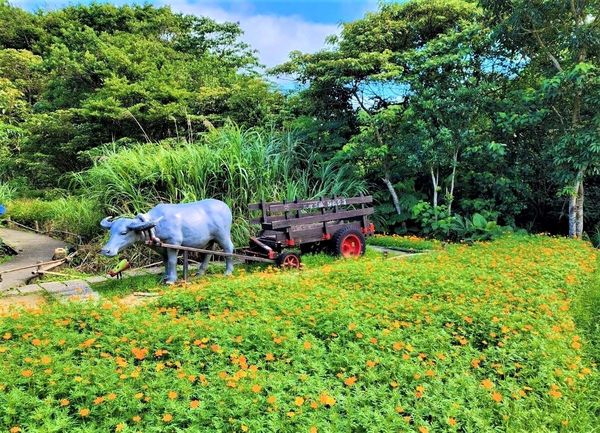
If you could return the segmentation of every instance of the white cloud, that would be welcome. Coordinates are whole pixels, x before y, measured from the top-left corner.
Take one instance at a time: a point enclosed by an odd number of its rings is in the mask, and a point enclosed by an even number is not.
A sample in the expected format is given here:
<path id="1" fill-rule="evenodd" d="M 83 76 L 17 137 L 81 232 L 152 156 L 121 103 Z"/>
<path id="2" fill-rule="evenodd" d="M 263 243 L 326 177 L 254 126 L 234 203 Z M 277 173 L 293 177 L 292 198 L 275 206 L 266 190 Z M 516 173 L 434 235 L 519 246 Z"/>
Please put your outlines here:
<path id="1" fill-rule="evenodd" d="M 314 52 L 324 47 L 326 37 L 339 32 L 338 25 L 309 22 L 297 15 L 284 16 L 280 15 L 254 14 L 250 6 L 242 2 L 236 3 L 237 9 L 234 13 L 219 7 L 205 3 L 190 3 L 184 0 L 164 2 L 170 5 L 175 11 L 202 16 L 207 16 L 219 22 L 229 21 L 239 23 L 244 32 L 243 39 L 258 51 L 260 61 L 269 68 L 287 60 L 289 52 L 296 50 L 304 52 Z"/>
<path id="2" fill-rule="evenodd" d="M 324 47 L 326 36 L 339 33 L 339 26 L 335 24 L 311 22 L 298 15 L 259 14 L 254 11 L 251 2 L 244 0 L 235 0 L 235 10 L 228 10 L 219 5 L 217 0 L 154 0 L 154 5 L 170 5 L 173 10 L 184 13 L 210 17 L 219 22 L 239 22 L 244 32 L 243 39 L 258 51 L 259 58 L 262 64 L 271 67 L 282 63 L 288 59 L 288 54 L 295 49 L 304 52 L 314 52 Z M 54 9 L 68 5 L 80 3 L 86 0 L 9 0 L 11 4 L 31 10 L 40 9 Z M 350 5 L 366 10 L 374 8 L 376 0 L 369 0 L 365 3 L 347 2 L 350 4 L 341 3 L 341 7 L 350 7 Z M 137 3 L 144 3 L 144 0 L 107 0 L 114 4 Z M 317 1 L 314 7 L 318 7 Z"/>

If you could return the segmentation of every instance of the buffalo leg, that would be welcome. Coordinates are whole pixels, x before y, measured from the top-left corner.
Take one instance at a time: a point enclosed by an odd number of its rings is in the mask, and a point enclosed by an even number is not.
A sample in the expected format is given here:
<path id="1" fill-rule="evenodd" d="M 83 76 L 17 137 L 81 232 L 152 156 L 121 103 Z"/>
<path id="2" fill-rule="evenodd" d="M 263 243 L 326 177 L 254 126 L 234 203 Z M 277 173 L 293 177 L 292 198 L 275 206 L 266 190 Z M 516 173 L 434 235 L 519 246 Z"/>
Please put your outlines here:
<path id="1" fill-rule="evenodd" d="M 206 271 L 209 265 L 212 255 L 207 253 L 203 254 L 203 258 L 201 263 L 199 266 L 197 274 L 199 276 L 203 275 Z M 211 242 L 206 246 L 207 251 L 208 250 L 212 250 L 215 243 Z"/>
<path id="2" fill-rule="evenodd" d="M 170 248 L 167 252 L 167 260 L 165 268 L 166 268 L 166 284 L 174 284 L 177 279 L 177 257 L 178 251 Z"/>
<path id="3" fill-rule="evenodd" d="M 234 246 L 232 242 L 230 237 L 228 235 L 220 238 L 217 241 L 224 251 L 226 253 L 234 253 Z M 229 256 L 226 256 L 226 266 L 225 275 L 231 275 L 233 271 L 233 258 Z"/>

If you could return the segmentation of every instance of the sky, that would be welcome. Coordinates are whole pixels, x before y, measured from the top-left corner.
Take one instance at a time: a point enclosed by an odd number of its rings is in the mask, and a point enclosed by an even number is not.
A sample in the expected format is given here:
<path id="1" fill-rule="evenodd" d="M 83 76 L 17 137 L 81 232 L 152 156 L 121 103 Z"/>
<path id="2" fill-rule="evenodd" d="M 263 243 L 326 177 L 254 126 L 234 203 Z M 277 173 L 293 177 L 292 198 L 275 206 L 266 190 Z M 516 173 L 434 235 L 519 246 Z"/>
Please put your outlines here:
<path id="1" fill-rule="evenodd" d="M 208 16 L 220 22 L 225 21 L 239 22 L 244 32 L 244 40 L 257 50 L 260 62 L 269 68 L 287 60 L 289 51 L 298 50 L 304 52 L 314 52 L 324 47 L 325 37 L 338 33 L 340 23 L 358 19 L 366 13 L 377 9 L 377 0 L 192 0 L 149 0 L 145 2 L 159 6 L 169 5 L 176 11 L 192 14 Z M 72 4 L 89 3 L 90 0 L 11 0 L 11 4 L 30 10 L 43 9 L 53 9 Z M 117 4 L 137 2 L 135 0 L 116 0 L 110 2 Z"/>

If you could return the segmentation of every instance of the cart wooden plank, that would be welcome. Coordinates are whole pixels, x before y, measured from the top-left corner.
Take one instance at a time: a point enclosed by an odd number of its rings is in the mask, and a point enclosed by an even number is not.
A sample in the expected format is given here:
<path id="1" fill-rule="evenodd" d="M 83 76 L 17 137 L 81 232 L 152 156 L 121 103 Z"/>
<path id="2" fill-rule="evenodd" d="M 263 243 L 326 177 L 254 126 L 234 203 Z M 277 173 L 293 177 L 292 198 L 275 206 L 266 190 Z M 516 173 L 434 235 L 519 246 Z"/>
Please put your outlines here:
<path id="1" fill-rule="evenodd" d="M 330 221 L 336 221 L 370 215 L 374 213 L 374 208 L 366 208 L 364 209 L 359 209 L 347 211 L 339 211 L 335 213 L 312 215 L 296 218 L 285 220 L 281 220 L 262 223 L 263 228 L 275 230 L 276 229 L 291 227 L 298 225 L 305 225 L 315 223 Z"/>
<path id="2" fill-rule="evenodd" d="M 271 202 L 257 203 L 248 205 L 248 209 L 252 211 L 261 210 L 261 206 L 263 206 L 271 212 L 282 212 L 294 210 L 312 209 L 316 209 L 364 203 L 367 204 L 373 202 L 373 196 L 356 196 L 358 197 L 344 198 L 327 198 L 321 199 L 284 202 Z"/>

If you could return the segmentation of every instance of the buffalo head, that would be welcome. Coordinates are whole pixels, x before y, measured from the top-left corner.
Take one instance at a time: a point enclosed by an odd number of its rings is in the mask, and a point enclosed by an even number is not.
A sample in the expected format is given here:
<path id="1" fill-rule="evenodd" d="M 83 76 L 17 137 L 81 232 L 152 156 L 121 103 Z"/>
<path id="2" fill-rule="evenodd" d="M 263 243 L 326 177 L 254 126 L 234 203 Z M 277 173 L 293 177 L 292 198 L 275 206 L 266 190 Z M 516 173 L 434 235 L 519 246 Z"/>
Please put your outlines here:
<path id="1" fill-rule="evenodd" d="M 115 220 L 110 217 L 104 218 L 100 223 L 101 227 L 110 231 L 110 237 L 108 241 L 101 250 L 101 254 L 110 257 L 116 256 L 120 251 L 133 244 L 144 239 L 142 232 L 150 229 L 156 226 L 160 219 L 156 220 L 151 219 L 147 214 L 140 214 L 135 218 L 119 218 Z"/>

